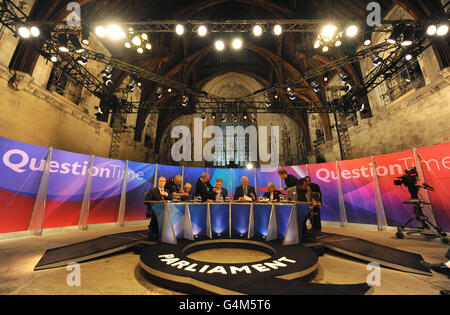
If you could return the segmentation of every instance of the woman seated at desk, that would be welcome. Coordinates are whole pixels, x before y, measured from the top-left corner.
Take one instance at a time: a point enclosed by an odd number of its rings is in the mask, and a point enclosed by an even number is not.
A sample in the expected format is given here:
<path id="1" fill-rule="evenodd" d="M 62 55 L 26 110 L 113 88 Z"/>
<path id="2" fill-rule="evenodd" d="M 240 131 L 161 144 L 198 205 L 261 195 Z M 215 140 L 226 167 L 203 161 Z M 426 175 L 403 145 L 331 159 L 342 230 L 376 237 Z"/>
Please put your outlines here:
<path id="1" fill-rule="evenodd" d="M 268 199 L 271 201 L 280 201 L 280 195 L 281 195 L 280 191 L 276 190 L 276 187 L 274 183 L 273 182 L 269 182 L 267 186 L 267 191 L 264 195 L 263 197 Z"/>

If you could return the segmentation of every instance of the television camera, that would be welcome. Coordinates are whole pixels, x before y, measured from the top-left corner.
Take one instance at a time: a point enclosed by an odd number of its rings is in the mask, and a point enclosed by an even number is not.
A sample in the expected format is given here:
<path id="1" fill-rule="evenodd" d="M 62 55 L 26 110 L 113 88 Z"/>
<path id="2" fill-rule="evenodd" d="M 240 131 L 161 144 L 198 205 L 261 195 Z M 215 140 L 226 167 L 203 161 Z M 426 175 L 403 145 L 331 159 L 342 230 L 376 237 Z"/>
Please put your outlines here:
<path id="1" fill-rule="evenodd" d="M 422 185 L 418 185 L 419 177 L 416 167 L 405 169 L 405 173 L 406 174 L 393 181 L 395 185 L 400 186 L 404 185 L 408 190 L 412 198 L 402 203 L 405 204 L 410 204 L 414 205 L 414 216 L 403 225 L 397 228 L 396 238 L 403 239 L 405 233 L 409 235 L 418 234 L 430 239 L 435 238 L 441 238 L 442 243 L 448 244 L 449 241 L 446 233 L 442 229 L 430 222 L 427 216 L 425 216 L 422 209 L 424 205 L 432 205 L 430 203 L 420 199 L 419 194 L 420 190 L 423 189 L 430 191 L 434 191 L 434 188 L 424 183 Z M 417 228 L 406 227 L 413 220 L 417 222 Z M 433 227 L 433 230 L 429 227 Z"/>

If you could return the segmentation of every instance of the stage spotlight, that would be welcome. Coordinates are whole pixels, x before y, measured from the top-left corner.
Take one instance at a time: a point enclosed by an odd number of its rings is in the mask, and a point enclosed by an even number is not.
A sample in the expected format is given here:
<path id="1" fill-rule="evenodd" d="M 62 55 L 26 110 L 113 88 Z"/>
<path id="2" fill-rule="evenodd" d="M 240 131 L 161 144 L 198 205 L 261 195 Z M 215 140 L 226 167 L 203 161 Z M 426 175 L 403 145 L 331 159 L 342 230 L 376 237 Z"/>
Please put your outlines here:
<path id="1" fill-rule="evenodd" d="M 252 163 L 248 163 L 247 165 L 247 169 L 253 169 L 253 167 L 254 167 Z"/>
<path id="2" fill-rule="evenodd" d="M 205 25 L 201 25 L 201 27 L 200 25 L 197 31 L 199 36 L 203 37 L 207 35 L 208 31 L 207 27 Z"/>
<path id="3" fill-rule="evenodd" d="M 427 29 L 427 34 L 430 36 L 434 36 L 436 34 L 437 30 L 437 26 L 435 25 L 430 25 Z"/>
<path id="4" fill-rule="evenodd" d="M 118 25 L 109 25 L 107 31 L 108 37 L 113 40 L 118 40 L 124 38 L 125 38 L 126 35 Z"/>
<path id="5" fill-rule="evenodd" d="M 399 24 L 395 26 L 394 27 L 390 37 L 387 40 L 387 42 L 391 44 L 395 44 L 397 43 L 405 28 L 405 25 L 403 24 Z"/>
<path id="6" fill-rule="evenodd" d="M 158 99 L 161 99 L 163 95 L 163 89 L 160 87 L 158 87 L 156 91 L 156 95 Z"/>
<path id="7" fill-rule="evenodd" d="M 329 80 L 328 74 L 325 74 L 323 78 L 324 83 L 325 82 L 328 82 Z"/>
<path id="8" fill-rule="evenodd" d="M 317 93 L 320 91 L 320 87 L 314 80 L 311 84 L 311 88 L 312 87 L 314 92 Z"/>
<path id="9" fill-rule="evenodd" d="M 66 35 L 61 33 L 61 34 L 58 35 L 59 50 L 62 52 L 69 52 L 68 43 L 68 39 Z"/>
<path id="10" fill-rule="evenodd" d="M 222 115 L 221 120 L 222 123 L 226 123 L 227 121 L 227 117 L 224 115 Z"/>
<path id="11" fill-rule="evenodd" d="M 175 29 L 176 34 L 180 36 L 184 34 L 184 26 L 180 24 L 178 24 Z"/>
<path id="12" fill-rule="evenodd" d="M 341 90 L 345 92 L 346 93 L 348 93 L 352 88 L 351 84 L 347 83 Z"/>
<path id="13" fill-rule="evenodd" d="M 96 35 L 101 38 L 105 37 L 107 34 L 107 33 L 106 29 L 102 26 L 97 26 L 95 30 Z"/>
<path id="14" fill-rule="evenodd" d="M 355 37 L 358 33 L 358 27 L 355 25 L 351 25 L 347 27 L 346 31 L 346 35 L 349 37 Z"/>
<path id="15" fill-rule="evenodd" d="M 248 119 L 248 116 L 246 112 L 244 112 L 243 119 L 246 120 Z"/>
<path id="16" fill-rule="evenodd" d="M 318 49 L 320 46 L 320 40 L 316 40 L 314 45 L 314 49 Z"/>
<path id="17" fill-rule="evenodd" d="M 107 79 L 105 82 L 105 85 L 108 87 L 112 87 L 114 84 L 112 80 L 111 79 Z"/>
<path id="18" fill-rule="evenodd" d="M 273 31 L 274 35 L 279 36 L 282 34 L 283 30 L 282 26 L 278 24 L 277 24 L 273 27 Z"/>
<path id="19" fill-rule="evenodd" d="M 188 105 L 189 101 L 189 97 L 184 95 L 183 94 L 182 101 L 182 106 L 185 107 Z"/>
<path id="20" fill-rule="evenodd" d="M 413 58 L 414 57 L 410 54 L 407 54 L 405 57 L 405 58 L 407 61 L 411 61 Z"/>
<path id="21" fill-rule="evenodd" d="M 364 39 L 363 44 L 364 46 L 368 46 L 372 44 L 372 31 L 369 27 L 364 33 Z"/>
<path id="22" fill-rule="evenodd" d="M 33 25 L 30 29 L 30 34 L 34 37 L 38 37 L 40 35 L 40 31 L 38 27 L 34 26 Z"/>
<path id="23" fill-rule="evenodd" d="M 377 67 L 381 65 L 383 61 L 383 59 L 378 56 L 379 55 L 373 54 L 372 57 L 372 62 L 375 67 Z"/>
<path id="24" fill-rule="evenodd" d="M 322 49 L 323 52 L 328 52 L 329 51 L 329 47 L 328 46 L 324 46 Z"/>
<path id="25" fill-rule="evenodd" d="M 215 43 L 215 49 L 218 51 L 223 51 L 225 47 L 225 46 L 224 42 L 221 40 L 217 40 Z"/>
<path id="26" fill-rule="evenodd" d="M 233 114 L 232 121 L 235 123 L 239 122 L 238 121 L 238 117 L 234 115 Z"/>
<path id="27" fill-rule="evenodd" d="M 337 27 L 333 25 L 329 24 L 329 25 L 324 26 L 320 33 L 322 37 L 325 41 L 330 41 L 335 36 L 337 29 Z"/>
<path id="28" fill-rule="evenodd" d="M 87 59 L 86 55 L 81 55 L 75 60 L 81 65 L 86 65 L 88 62 L 88 57 Z"/>
<path id="29" fill-rule="evenodd" d="M 436 35 L 437 34 L 439 36 L 443 36 L 447 35 L 448 31 L 448 25 L 443 24 L 445 25 L 440 25 L 437 29 Z"/>
<path id="30" fill-rule="evenodd" d="M 338 75 L 340 79 L 343 83 L 347 83 L 347 82 L 351 81 L 351 79 L 349 75 L 345 72 L 340 72 Z"/>
<path id="31" fill-rule="evenodd" d="M 233 49 L 238 50 L 242 48 L 243 43 L 241 39 L 237 38 L 233 40 L 232 45 Z"/>
<path id="32" fill-rule="evenodd" d="M 152 49 L 152 45 L 149 43 L 147 43 L 145 47 L 147 50 L 151 50 Z"/>
<path id="33" fill-rule="evenodd" d="M 143 40 L 147 41 L 148 39 L 148 35 L 144 33 L 144 34 L 141 35 L 142 40 Z"/>
<path id="34" fill-rule="evenodd" d="M 142 87 L 142 82 L 139 82 L 137 83 L 138 87 Z"/>
<path id="35" fill-rule="evenodd" d="M 132 41 L 133 45 L 138 46 L 136 47 L 141 46 L 142 42 L 141 38 L 138 36 L 136 36 L 132 38 Z"/>
<path id="36" fill-rule="evenodd" d="M 54 63 L 57 63 L 58 61 L 58 60 L 57 56 L 53 56 L 49 59 Z"/>
<path id="37" fill-rule="evenodd" d="M 412 45 L 414 37 L 414 28 L 410 26 L 408 27 L 407 27 L 403 33 L 403 40 L 401 43 L 402 46 L 408 46 Z"/>
<path id="38" fill-rule="evenodd" d="M 342 41 L 341 40 L 337 40 L 335 44 L 336 47 L 340 47 L 342 45 Z"/>
<path id="39" fill-rule="evenodd" d="M 137 48 L 137 52 L 140 54 L 143 54 L 144 53 L 144 49 L 142 47 L 138 47 L 140 48 Z"/>
<path id="40" fill-rule="evenodd" d="M 271 107 L 272 103 L 271 102 L 267 97 L 265 103 L 265 104 L 267 108 Z M 276 97 L 277 99 L 277 96 Z"/>
<path id="41" fill-rule="evenodd" d="M 205 121 L 207 117 L 205 112 L 203 111 L 201 115 L 201 120 L 204 121 Z"/>
<path id="42" fill-rule="evenodd" d="M 110 79 L 112 76 L 112 69 L 109 67 L 108 67 L 101 71 L 102 78 L 105 79 L 103 80 Z"/>
<path id="43" fill-rule="evenodd" d="M 82 28 L 82 37 L 81 35 L 82 40 L 82 44 L 86 46 L 90 45 L 90 39 L 89 41 L 90 35 L 90 30 L 88 26 L 87 25 L 83 25 Z"/>
<path id="44" fill-rule="evenodd" d="M 214 113 L 213 111 L 211 116 L 213 120 L 215 120 L 217 116 L 215 112 Z"/>
<path id="45" fill-rule="evenodd" d="M 253 28 L 253 34 L 257 37 L 261 36 L 263 32 L 263 30 L 261 26 L 259 25 L 255 25 Z"/>
<path id="46" fill-rule="evenodd" d="M 135 80 L 132 80 L 128 85 L 127 87 L 130 92 L 133 92 L 135 90 L 136 82 Z"/>
<path id="47" fill-rule="evenodd" d="M 18 32 L 21 37 L 26 39 L 29 38 L 31 34 L 30 35 L 30 30 L 26 27 L 25 26 L 21 26 L 20 28 L 19 26 Z"/>
<path id="48" fill-rule="evenodd" d="M 123 45 L 127 48 L 130 49 L 131 47 L 131 43 L 129 42 L 127 42 Z"/>
<path id="49" fill-rule="evenodd" d="M 290 100 L 292 100 L 292 101 L 296 99 L 296 97 L 293 91 L 289 86 L 287 89 L 287 92 Z"/>
<path id="50" fill-rule="evenodd" d="M 257 120 L 257 116 L 254 114 L 252 114 L 251 117 L 252 122 L 256 122 Z"/>
<path id="51" fill-rule="evenodd" d="M 72 44 L 74 46 L 76 54 L 77 53 L 81 53 L 85 51 L 85 49 L 84 49 L 79 41 L 78 37 L 74 34 L 73 33 L 69 35 L 68 39 Z"/>
<path id="52" fill-rule="evenodd" d="M 168 88 L 167 92 L 170 93 L 172 93 L 172 89 L 170 88 Z"/>

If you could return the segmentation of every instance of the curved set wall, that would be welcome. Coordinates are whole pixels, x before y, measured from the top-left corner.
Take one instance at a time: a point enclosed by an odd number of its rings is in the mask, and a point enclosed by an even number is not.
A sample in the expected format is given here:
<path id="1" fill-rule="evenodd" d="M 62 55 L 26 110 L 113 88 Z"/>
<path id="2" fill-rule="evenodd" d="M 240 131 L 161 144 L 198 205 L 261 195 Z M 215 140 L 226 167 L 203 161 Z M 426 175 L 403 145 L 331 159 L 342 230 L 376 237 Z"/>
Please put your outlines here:
<path id="1" fill-rule="evenodd" d="M 158 165 L 102 158 L 53 149 L 49 169 L 45 208 L 43 212 L 42 229 L 72 226 L 79 225 L 82 204 L 86 197 L 86 185 L 89 179 L 89 170 L 92 164 L 92 183 L 89 198 L 89 212 L 87 216 L 87 225 L 95 224 L 146 220 L 146 207 L 143 203 L 145 192 L 153 187 L 156 177 L 183 174 L 185 182 L 190 182 L 194 185 L 201 173 L 207 171 L 211 174 L 212 184 L 218 178 L 224 179 L 224 187 L 232 194 L 244 175 L 248 177 L 250 184 L 257 187 L 259 196 L 263 193 L 269 180 L 281 187 L 281 182 L 276 169 L 212 169 Z M 381 225 L 397 226 L 407 221 L 413 214 L 412 206 L 402 205 L 409 197 L 407 188 L 393 185 L 394 178 L 403 174 L 405 168 L 416 166 L 418 160 L 426 182 L 435 188 L 435 192 L 429 192 L 434 217 L 444 230 L 450 231 L 450 207 L 448 203 L 450 182 L 450 143 L 443 144 L 391 154 L 352 160 L 318 164 L 284 167 L 288 172 L 298 177 L 311 176 L 312 181 L 320 185 L 323 193 L 322 220 L 329 221 Z M 0 233 L 10 233 L 28 230 L 41 180 L 50 148 L 42 147 L 0 138 Z M 120 200 L 124 200 L 123 217 L 119 217 Z M 127 166 L 128 172 L 126 187 L 124 192 L 124 171 Z M 375 168 L 378 176 L 373 176 Z"/>

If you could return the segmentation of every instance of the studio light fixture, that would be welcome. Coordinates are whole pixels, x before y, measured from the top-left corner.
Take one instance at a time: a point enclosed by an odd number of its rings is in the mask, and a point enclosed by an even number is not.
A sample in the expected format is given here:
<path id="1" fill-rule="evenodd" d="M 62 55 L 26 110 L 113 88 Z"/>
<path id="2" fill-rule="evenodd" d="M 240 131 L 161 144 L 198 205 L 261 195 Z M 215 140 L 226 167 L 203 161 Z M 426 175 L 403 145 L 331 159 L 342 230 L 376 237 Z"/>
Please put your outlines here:
<path id="1" fill-rule="evenodd" d="M 439 36 L 443 36 L 447 35 L 448 31 L 449 30 L 448 25 L 444 24 L 443 25 L 439 25 L 437 29 L 436 34 Z"/>
<path id="2" fill-rule="evenodd" d="M 337 28 L 335 25 L 329 24 L 325 26 L 324 26 L 321 31 L 320 34 L 322 38 L 325 42 L 330 41 L 331 41 L 336 34 L 337 30 Z"/>
<path id="3" fill-rule="evenodd" d="M 29 38 L 31 34 L 30 35 L 30 31 L 27 27 L 23 26 L 20 26 L 18 29 L 18 33 L 20 36 L 21 37 L 25 39 Z"/>
<path id="4" fill-rule="evenodd" d="M 232 45 L 233 49 L 236 50 L 240 50 L 242 48 L 243 44 L 242 40 L 239 38 L 237 38 L 233 40 Z"/>
<path id="5" fill-rule="evenodd" d="M 201 27 L 200 25 L 197 31 L 199 36 L 203 37 L 207 35 L 208 31 L 207 27 L 205 25 L 201 25 Z"/>
<path id="6" fill-rule="evenodd" d="M 82 46 L 78 38 L 75 34 L 74 35 L 73 33 L 69 35 L 68 39 L 72 44 L 74 46 L 76 54 L 77 53 L 81 53 L 85 51 L 85 50 Z"/>
<path id="7" fill-rule="evenodd" d="M 364 38 L 363 45 L 366 46 L 370 46 L 372 43 L 372 30 L 371 28 L 367 28 L 364 33 Z"/>
<path id="8" fill-rule="evenodd" d="M 437 30 L 437 26 L 435 25 L 430 25 L 427 29 L 427 34 L 430 36 L 434 36 L 436 34 Z"/>
<path id="9" fill-rule="evenodd" d="M 373 54 L 371 58 L 372 60 L 373 65 L 376 67 L 380 66 L 382 64 L 383 60 L 383 59 L 378 56 L 377 54 Z"/>
<path id="10" fill-rule="evenodd" d="M 163 95 L 163 89 L 160 87 L 158 87 L 156 91 L 156 95 L 158 99 L 161 99 Z"/>
<path id="11" fill-rule="evenodd" d="M 83 25 L 82 28 L 82 39 L 81 43 L 86 46 L 90 45 L 90 39 L 89 41 L 90 35 L 90 30 L 88 25 Z"/>
<path id="12" fill-rule="evenodd" d="M 68 43 L 68 39 L 66 34 L 61 33 L 61 34 L 58 35 L 58 42 L 59 46 L 58 49 L 62 52 L 69 52 Z"/>
<path id="13" fill-rule="evenodd" d="M 53 57 L 52 55 L 50 59 L 53 63 L 57 63 L 58 61 L 58 60 L 57 56 L 53 55 Z"/>
<path id="14" fill-rule="evenodd" d="M 346 36 L 351 37 L 355 37 L 358 33 L 358 27 L 355 25 L 351 25 L 347 27 L 346 32 Z"/>
<path id="15" fill-rule="evenodd" d="M 244 111 L 243 118 L 245 120 L 249 119 L 248 118 L 248 114 L 245 112 Z"/>
<path id="16" fill-rule="evenodd" d="M 311 86 L 314 92 L 317 93 L 320 91 L 320 87 L 314 80 L 311 84 Z"/>
<path id="17" fill-rule="evenodd" d="M 132 39 L 133 46 L 134 44 L 137 47 L 141 46 L 142 42 L 141 38 L 138 36 L 134 36 Z"/>
<path id="18" fill-rule="evenodd" d="M 390 36 L 386 41 L 391 44 L 397 44 L 399 39 L 403 32 L 405 28 L 405 25 L 402 23 L 395 25 L 392 32 Z"/>
<path id="19" fill-rule="evenodd" d="M 40 33 L 40 31 L 38 27 L 34 26 L 33 25 L 30 29 L 30 32 L 31 36 L 35 37 L 39 37 Z"/>
<path id="20" fill-rule="evenodd" d="M 238 117 L 235 115 L 233 115 L 232 120 L 235 124 L 236 123 L 238 122 Z"/>
<path id="21" fill-rule="evenodd" d="M 257 37 L 261 36 L 263 32 L 263 30 L 261 26 L 259 25 L 255 25 L 253 28 L 253 34 Z"/>
<path id="22" fill-rule="evenodd" d="M 109 38 L 115 41 L 122 39 L 126 37 L 126 35 L 118 25 L 112 24 L 114 25 L 109 25 L 106 31 Z"/>
<path id="23" fill-rule="evenodd" d="M 185 95 L 183 95 L 182 98 L 182 106 L 185 107 L 188 105 L 189 101 L 189 97 Z"/>
<path id="24" fill-rule="evenodd" d="M 253 167 L 254 167 L 252 163 L 248 163 L 246 167 L 248 168 L 246 169 L 253 169 Z"/>
<path id="25" fill-rule="evenodd" d="M 76 61 L 81 65 L 86 65 L 88 63 L 88 59 L 86 55 L 79 55 L 81 56 L 77 57 Z"/>
<path id="26" fill-rule="evenodd" d="M 134 80 L 132 80 L 128 85 L 127 87 L 130 92 L 134 92 L 136 85 L 136 81 Z"/>
<path id="27" fill-rule="evenodd" d="M 328 52 L 329 51 L 329 47 L 328 46 L 324 46 L 322 49 L 323 52 Z"/>
<path id="28" fill-rule="evenodd" d="M 179 24 L 178 24 L 175 29 L 176 34 L 180 36 L 183 35 L 185 30 L 183 25 Z"/>
<path id="29" fill-rule="evenodd" d="M 211 116 L 214 121 L 217 117 L 217 114 L 214 112 L 213 111 Z"/>
<path id="30" fill-rule="evenodd" d="M 221 118 L 221 122 L 224 123 L 226 123 L 227 122 L 227 118 L 225 114 L 223 114 Z"/>
<path id="31" fill-rule="evenodd" d="M 278 24 L 276 24 L 275 26 L 274 24 L 273 31 L 274 35 L 279 36 L 282 34 L 283 30 L 282 26 Z"/>
<path id="32" fill-rule="evenodd" d="M 142 40 L 147 41 L 148 39 L 148 35 L 144 33 L 144 34 L 141 35 Z"/>
<path id="33" fill-rule="evenodd" d="M 129 49 L 130 49 L 132 45 L 131 44 L 130 42 L 125 42 L 124 46 Z"/>
<path id="34" fill-rule="evenodd" d="M 101 38 L 105 37 L 107 34 L 107 30 L 102 26 L 97 26 L 95 30 L 96 35 Z"/>
<path id="35" fill-rule="evenodd" d="M 140 54 L 143 54 L 144 53 L 144 49 L 142 47 L 138 47 L 140 48 L 137 48 L 137 52 Z"/>
<path id="36" fill-rule="evenodd" d="M 149 43 L 148 42 L 145 46 L 145 47 L 147 50 L 151 50 L 152 49 L 152 45 Z"/>
<path id="37" fill-rule="evenodd" d="M 406 27 L 403 33 L 403 39 L 401 43 L 402 46 L 408 46 L 412 45 L 414 37 L 414 28 L 410 26 L 409 26 L 407 27 Z"/>
<path id="38" fill-rule="evenodd" d="M 221 40 L 217 40 L 214 45 L 216 50 L 219 51 L 223 51 L 225 48 L 225 43 Z"/>
<path id="39" fill-rule="evenodd" d="M 201 120 L 204 121 L 205 121 L 207 117 L 205 112 L 203 111 L 201 114 Z"/>

